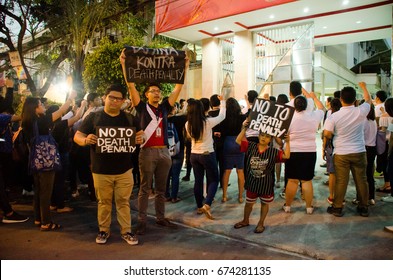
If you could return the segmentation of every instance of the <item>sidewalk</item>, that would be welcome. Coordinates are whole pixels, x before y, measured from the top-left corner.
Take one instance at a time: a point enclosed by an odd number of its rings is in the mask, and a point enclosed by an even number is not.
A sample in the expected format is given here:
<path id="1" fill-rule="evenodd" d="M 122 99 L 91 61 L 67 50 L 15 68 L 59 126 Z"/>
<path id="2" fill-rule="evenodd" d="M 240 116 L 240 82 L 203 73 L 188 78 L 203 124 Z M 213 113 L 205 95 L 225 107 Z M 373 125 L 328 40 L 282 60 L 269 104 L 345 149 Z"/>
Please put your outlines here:
<path id="1" fill-rule="evenodd" d="M 260 207 L 259 201 L 254 207 L 251 217 L 249 227 L 234 230 L 233 225 L 237 222 L 242 220 L 244 203 L 238 204 L 237 178 L 235 170 L 232 171 L 227 195 L 233 199 L 225 203 L 221 203 L 222 189 L 218 190 L 211 210 L 215 220 L 211 221 L 204 217 L 196 214 L 196 206 L 192 191 L 193 183 L 193 174 L 190 182 L 181 182 L 179 195 L 183 200 L 175 204 L 167 203 L 166 211 L 168 218 L 184 224 L 234 238 L 272 247 L 318 259 L 357 259 L 361 260 L 374 259 L 393 259 L 393 234 L 384 230 L 384 226 L 393 224 L 393 203 L 381 202 L 381 197 L 388 195 L 384 193 L 376 192 L 375 205 L 369 207 L 370 217 L 362 217 L 357 213 L 356 208 L 351 202 L 356 196 L 354 181 L 351 177 L 347 191 L 343 217 L 336 217 L 325 212 L 329 205 L 326 200 L 329 193 L 328 186 L 323 183 L 329 177 L 325 175 L 326 169 L 319 166 L 323 163 L 320 155 L 321 141 L 317 135 L 317 161 L 315 175 L 313 180 L 314 196 L 314 213 L 310 215 L 306 214 L 305 202 L 301 200 L 300 191 L 291 207 L 291 213 L 286 213 L 281 209 L 285 201 L 279 195 L 283 187 L 275 189 L 275 201 L 270 205 L 270 209 L 265 222 L 265 231 L 261 234 L 255 234 L 253 231 L 259 219 Z M 376 188 L 383 186 L 383 178 L 376 178 Z M 150 213 L 154 214 L 154 206 L 151 201 L 149 207 Z M 183 169 L 180 178 L 184 176 Z M 282 166 L 282 178 L 284 171 Z M 280 184 L 283 186 L 283 179 Z M 137 206 L 133 202 L 133 207 Z"/>

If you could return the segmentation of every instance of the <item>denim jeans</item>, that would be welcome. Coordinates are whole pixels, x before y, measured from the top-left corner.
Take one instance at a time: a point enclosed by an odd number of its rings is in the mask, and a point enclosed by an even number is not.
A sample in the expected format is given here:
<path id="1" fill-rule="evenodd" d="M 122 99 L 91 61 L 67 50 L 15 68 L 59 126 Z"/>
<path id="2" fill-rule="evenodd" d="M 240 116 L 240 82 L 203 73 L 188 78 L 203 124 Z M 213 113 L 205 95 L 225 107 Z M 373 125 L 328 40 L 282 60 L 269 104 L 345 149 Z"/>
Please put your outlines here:
<path id="1" fill-rule="evenodd" d="M 180 179 L 180 175 L 183 163 L 184 157 L 184 150 L 180 150 L 179 154 L 174 157 L 172 157 L 172 165 L 169 174 L 167 182 L 166 197 L 170 197 L 172 199 L 176 199 L 178 195 Z"/>
<path id="2" fill-rule="evenodd" d="M 366 152 L 361 153 L 356 153 L 344 155 L 339 155 L 335 154 L 333 158 L 334 162 L 334 166 L 336 174 L 336 180 L 334 189 L 335 191 L 333 206 L 337 208 L 342 208 L 349 180 L 349 174 L 351 170 L 356 188 L 357 196 L 359 203 L 360 207 L 368 207 L 368 186 L 366 172 L 367 163 Z"/>
<path id="3" fill-rule="evenodd" d="M 194 173 L 195 180 L 194 185 L 194 194 L 198 208 L 201 208 L 203 205 L 203 185 L 205 171 L 207 178 L 207 195 L 206 199 L 205 204 L 211 205 L 217 190 L 219 178 L 217 162 L 215 152 L 207 154 L 191 154 L 191 162 Z"/>

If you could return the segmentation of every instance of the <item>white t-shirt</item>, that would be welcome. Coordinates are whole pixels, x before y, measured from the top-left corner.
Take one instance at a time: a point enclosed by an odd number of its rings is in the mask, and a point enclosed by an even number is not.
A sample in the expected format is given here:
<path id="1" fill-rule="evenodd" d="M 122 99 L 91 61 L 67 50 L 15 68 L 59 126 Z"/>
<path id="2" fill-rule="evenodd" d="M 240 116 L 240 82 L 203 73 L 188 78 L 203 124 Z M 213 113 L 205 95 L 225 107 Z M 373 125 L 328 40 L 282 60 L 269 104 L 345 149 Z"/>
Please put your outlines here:
<path id="1" fill-rule="evenodd" d="M 364 122 L 364 134 L 365 146 L 372 146 L 370 147 L 376 146 L 376 140 L 377 128 L 377 124 L 375 120 L 370 120 L 366 119 Z"/>
<path id="2" fill-rule="evenodd" d="M 343 155 L 365 152 L 364 129 L 364 122 L 370 110 L 370 104 L 364 103 L 357 107 L 353 106 L 355 105 L 341 107 L 341 109 L 333 114 L 325 120 L 324 129 L 333 133 L 334 135 L 333 140 L 334 154 Z"/>
<path id="3" fill-rule="evenodd" d="M 207 152 L 210 153 L 214 152 L 212 132 L 212 128 L 224 120 L 226 115 L 226 107 L 225 109 L 226 104 L 225 101 L 221 101 L 219 115 L 215 117 L 210 117 L 206 118 L 206 120 L 204 130 L 202 135 L 202 139 L 196 140 L 192 137 L 191 153 L 198 154 L 202 154 Z M 186 122 L 185 127 L 188 134 L 189 134 L 188 127 L 188 122 Z"/>
<path id="4" fill-rule="evenodd" d="M 317 147 L 316 144 L 316 134 L 318 127 L 324 116 L 324 110 L 318 110 L 310 112 L 308 111 L 295 112 L 293 117 L 289 128 L 290 144 L 290 148 L 291 152 L 316 152 Z"/>
<path id="5" fill-rule="evenodd" d="M 381 117 L 382 113 L 381 108 L 384 108 L 384 103 L 379 103 L 381 104 L 377 104 L 375 107 L 375 116 L 377 117 Z"/>

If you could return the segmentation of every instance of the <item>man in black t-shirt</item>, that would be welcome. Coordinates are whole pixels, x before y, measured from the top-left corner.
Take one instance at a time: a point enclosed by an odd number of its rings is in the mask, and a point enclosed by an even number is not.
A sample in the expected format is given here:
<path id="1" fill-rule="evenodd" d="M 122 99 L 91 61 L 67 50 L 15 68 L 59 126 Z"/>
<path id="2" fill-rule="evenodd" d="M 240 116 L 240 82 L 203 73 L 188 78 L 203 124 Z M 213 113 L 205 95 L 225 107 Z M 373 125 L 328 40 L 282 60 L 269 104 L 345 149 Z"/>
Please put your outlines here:
<path id="1" fill-rule="evenodd" d="M 111 215 L 112 207 L 112 198 L 115 197 L 115 202 L 117 215 L 117 219 L 120 225 L 121 236 L 128 244 L 133 245 L 138 244 L 137 236 L 131 232 L 131 222 L 130 205 L 129 201 L 133 186 L 133 182 L 131 152 L 127 151 L 123 152 L 100 153 L 96 152 L 96 146 L 98 139 L 96 132 L 96 126 L 114 128 L 119 127 L 123 128 L 134 127 L 139 130 L 139 126 L 130 114 L 128 117 L 120 108 L 124 102 L 126 95 L 125 89 L 120 85 L 112 85 L 107 88 L 105 95 L 105 105 L 103 111 L 89 114 L 83 122 L 74 136 L 74 141 L 81 146 L 91 145 L 90 153 L 91 157 L 93 178 L 96 194 L 98 201 L 98 217 L 99 232 L 95 242 L 98 244 L 105 244 L 110 234 Z M 135 143 L 140 145 L 144 140 L 143 131 L 139 131 L 136 136 Z"/>

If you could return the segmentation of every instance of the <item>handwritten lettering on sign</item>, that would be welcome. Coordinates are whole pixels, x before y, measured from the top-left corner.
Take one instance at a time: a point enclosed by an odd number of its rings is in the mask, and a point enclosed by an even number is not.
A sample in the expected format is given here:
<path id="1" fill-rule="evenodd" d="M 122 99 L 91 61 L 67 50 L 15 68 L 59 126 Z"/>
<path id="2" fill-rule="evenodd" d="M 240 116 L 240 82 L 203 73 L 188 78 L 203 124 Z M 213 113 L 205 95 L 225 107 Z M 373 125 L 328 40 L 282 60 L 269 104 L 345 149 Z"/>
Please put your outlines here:
<path id="1" fill-rule="evenodd" d="M 135 141 L 135 127 L 108 127 L 98 126 L 96 130 L 97 139 L 96 150 L 97 153 L 132 153 L 136 150 Z"/>
<path id="2" fill-rule="evenodd" d="M 125 53 L 126 57 L 125 65 L 126 69 L 126 78 L 128 82 L 135 82 L 139 83 L 144 82 L 173 83 L 184 84 L 185 64 L 185 52 L 183 51 L 168 48 L 152 49 L 141 47 L 126 47 Z"/>
<path id="3" fill-rule="evenodd" d="M 254 130 L 271 135 L 274 137 L 284 138 L 289 128 L 294 112 L 294 108 L 290 106 L 278 104 L 276 102 L 262 99 L 257 99 L 254 104 L 250 113 L 250 123 L 249 127 Z"/>

